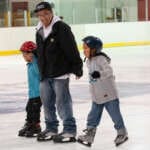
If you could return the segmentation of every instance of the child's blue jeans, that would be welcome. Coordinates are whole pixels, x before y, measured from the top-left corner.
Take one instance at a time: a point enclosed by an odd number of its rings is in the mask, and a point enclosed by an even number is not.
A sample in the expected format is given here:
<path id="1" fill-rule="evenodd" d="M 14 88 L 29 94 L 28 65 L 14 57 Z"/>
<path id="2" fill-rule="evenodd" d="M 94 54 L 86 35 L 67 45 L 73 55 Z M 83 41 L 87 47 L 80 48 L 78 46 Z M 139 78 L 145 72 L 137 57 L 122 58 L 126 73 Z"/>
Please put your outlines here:
<path id="1" fill-rule="evenodd" d="M 104 107 L 105 108 L 114 123 L 114 126 L 117 131 L 120 130 L 124 130 L 125 128 L 124 122 L 120 111 L 119 103 L 119 99 L 115 99 L 115 100 L 102 104 L 97 104 L 94 102 L 92 103 L 92 107 L 90 113 L 88 114 L 87 123 L 87 127 L 90 128 L 95 128 L 99 125 L 101 118 Z"/>

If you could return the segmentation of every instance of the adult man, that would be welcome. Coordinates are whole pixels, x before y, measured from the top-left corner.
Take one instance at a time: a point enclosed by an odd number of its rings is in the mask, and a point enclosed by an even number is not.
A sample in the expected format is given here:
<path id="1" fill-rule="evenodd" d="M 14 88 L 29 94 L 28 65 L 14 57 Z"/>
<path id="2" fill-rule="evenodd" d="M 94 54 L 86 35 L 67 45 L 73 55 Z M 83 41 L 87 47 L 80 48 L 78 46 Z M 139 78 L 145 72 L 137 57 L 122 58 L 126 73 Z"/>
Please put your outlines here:
<path id="1" fill-rule="evenodd" d="M 41 94 L 41 98 L 43 103 L 44 109 L 45 119 L 46 125 L 46 129 L 38 135 L 37 140 L 42 141 L 54 139 L 54 142 L 74 142 L 76 134 L 76 124 L 75 119 L 73 116 L 72 103 L 72 99 L 69 90 L 69 74 L 71 73 L 75 74 L 77 78 L 82 77 L 82 61 L 79 54 L 74 37 L 68 25 L 61 21 L 59 17 L 53 15 L 52 6 L 47 2 L 42 2 L 37 5 L 35 11 L 40 21 L 37 28 L 36 38 L 37 46 L 38 46 L 37 51 L 39 68 L 41 76 L 40 90 Z M 63 132 L 58 135 L 58 122 L 56 114 L 56 110 L 55 105 L 56 105 L 58 113 L 60 117 L 63 121 Z"/>

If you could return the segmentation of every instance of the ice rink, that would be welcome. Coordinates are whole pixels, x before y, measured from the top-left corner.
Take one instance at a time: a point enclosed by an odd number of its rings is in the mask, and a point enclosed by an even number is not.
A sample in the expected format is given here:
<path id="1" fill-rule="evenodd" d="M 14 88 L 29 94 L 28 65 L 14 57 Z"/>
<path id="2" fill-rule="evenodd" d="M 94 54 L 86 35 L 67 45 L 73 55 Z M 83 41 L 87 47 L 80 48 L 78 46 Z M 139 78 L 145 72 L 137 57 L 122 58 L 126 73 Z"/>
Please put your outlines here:
<path id="1" fill-rule="evenodd" d="M 120 96 L 120 101 L 122 113 L 128 130 L 129 136 L 129 140 L 124 144 L 116 148 L 113 142 L 116 135 L 116 133 L 113 127 L 113 123 L 106 112 L 103 113 L 103 117 L 99 126 L 95 139 L 95 141 L 91 149 L 92 150 L 150 150 L 150 46 L 139 46 L 137 47 L 111 48 L 103 50 L 112 58 L 112 64 L 116 77 L 116 79 Z M 15 56 L 0 57 L 0 126 L 0 150 L 56 150 L 60 149 L 65 150 L 83 150 L 90 149 L 77 143 L 69 144 L 55 144 L 51 142 L 38 143 L 34 138 L 29 139 L 25 138 L 21 138 L 17 136 L 17 133 L 24 123 L 25 114 L 24 110 L 27 99 L 26 64 L 20 54 Z M 86 66 L 84 66 L 84 76 L 80 80 L 76 81 L 74 75 L 71 76 L 71 80 L 70 87 L 73 99 L 74 105 L 74 114 L 76 118 L 78 127 L 78 135 L 86 126 L 86 118 L 89 111 L 91 102 L 90 97 L 88 86 L 87 71 Z M 44 122 L 43 111 L 42 113 L 42 126 L 44 130 Z M 61 125 L 60 130 L 61 132 Z"/>

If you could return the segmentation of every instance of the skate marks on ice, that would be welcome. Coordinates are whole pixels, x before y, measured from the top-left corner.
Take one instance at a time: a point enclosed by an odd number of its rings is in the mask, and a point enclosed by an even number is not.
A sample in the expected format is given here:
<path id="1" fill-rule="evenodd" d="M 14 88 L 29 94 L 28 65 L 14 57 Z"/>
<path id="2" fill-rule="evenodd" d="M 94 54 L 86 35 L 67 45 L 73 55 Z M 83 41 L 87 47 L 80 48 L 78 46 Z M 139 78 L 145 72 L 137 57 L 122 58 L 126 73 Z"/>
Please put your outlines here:
<path id="1" fill-rule="evenodd" d="M 106 52 L 112 59 L 112 64 L 116 78 L 118 91 L 120 96 L 120 100 L 126 103 L 129 101 L 123 99 L 125 98 L 129 99 L 135 96 L 140 97 L 146 94 L 150 94 L 150 59 L 149 61 L 150 55 L 149 46 L 130 47 L 110 49 L 106 50 Z M 0 114 L 9 113 L 13 112 L 24 111 L 27 100 L 27 90 L 26 67 L 25 63 L 21 55 L 19 55 L 8 57 L 0 57 L 0 73 L 1 77 L 0 84 Z M 78 104 L 82 103 L 85 104 L 91 102 L 91 97 L 89 92 L 88 73 L 87 68 L 84 62 L 84 76 L 79 80 L 71 80 L 70 85 L 70 89 L 74 103 Z M 138 98 L 141 104 L 144 100 Z M 129 103 L 133 103 L 132 99 Z M 72 78 L 74 79 L 74 75 Z M 145 101 L 146 102 L 149 100 Z"/>
<path id="2" fill-rule="evenodd" d="M 26 102 L 27 100 L 27 85 L 24 83 L 14 83 L 10 84 L 0 84 L 0 114 L 2 114 L 16 112 L 24 111 Z"/>
<path id="3" fill-rule="evenodd" d="M 117 85 L 119 94 L 121 98 L 123 97 L 127 97 L 138 96 L 148 94 L 150 93 L 150 82 L 148 83 L 139 83 L 123 82 L 118 82 Z"/>
<path id="4" fill-rule="evenodd" d="M 0 87 L 0 114 L 10 113 L 24 111 L 27 100 L 27 87 L 26 83 L 13 83 L 11 84 L 1 84 Z M 117 83 L 119 92 L 120 98 L 136 96 L 140 95 L 149 94 L 150 92 L 150 83 L 137 83 L 123 82 L 119 82 Z M 70 86 L 71 93 L 73 98 L 73 102 L 77 104 L 82 103 L 89 103 L 91 100 L 91 95 L 90 97 L 88 82 L 83 83 L 85 82 L 78 83 L 72 82 Z"/>
<path id="5" fill-rule="evenodd" d="M 117 87 L 119 94 L 120 98 L 129 97 L 148 94 L 150 93 L 150 82 L 148 83 L 140 83 L 124 82 L 117 82 Z M 73 98 L 73 101 L 76 103 L 85 103 L 90 102 L 91 98 L 89 91 L 89 89 L 88 84 L 76 85 L 72 84 L 70 87 Z"/>

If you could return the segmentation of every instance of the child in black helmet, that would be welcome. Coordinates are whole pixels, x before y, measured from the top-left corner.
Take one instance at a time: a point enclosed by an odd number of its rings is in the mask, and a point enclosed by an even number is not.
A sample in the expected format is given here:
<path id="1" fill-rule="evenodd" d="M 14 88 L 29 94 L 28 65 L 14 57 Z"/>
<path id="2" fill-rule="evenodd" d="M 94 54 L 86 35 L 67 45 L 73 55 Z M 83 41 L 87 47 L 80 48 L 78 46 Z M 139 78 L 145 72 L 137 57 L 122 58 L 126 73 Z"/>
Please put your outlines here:
<path id="1" fill-rule="evenodd" d="M 28 84 L 28 95 L 29 99 L 26 106 L 26 121 L 24 127 L 20 130 L 19 131 L 18 136 L 33 137 L 39 133 L 41 132 L 40 120 L 41 102 L 39 88 L 40 77 L 37 63 L 37 59 L 35 55 L 33 54 L 37 47 L 35 43 L 31 41 L 28 41 L 23 43 L 20 49 L 24 58 L 27 63 Z"/>
<path id="2" fill-rule="evenodd" d="M 111 60 L 105 53 L 101 52 L 103 45 L 102 41 L 98 38 L 93 36 L 88 36 L 83 39 L 83 46 L 85 58 L 87 58 L 87 65 L 89 70 L 89 74 L 90 90 L 92 97 L 92 107 L 87 119 L 87 129 L 84 130 L 85 134 L 78 137 L 78 142 L 87 146 L 91 146 L 92 142 L 93 143 L 96 131 L 96 129 L 101 119 L 102 113 L 105 107 L 107 111 L 112 119 L 113 123 L 114 121 L 114 126 L 117 131 L 117 136 L 114 142 L 115 142 L 116 146 L 117 146 L 123 143 L 128 139 L 127 132 L 120 110 L 119 104 L 119 100 L 117 92 L 114 78 L 113 71 L 110 65 Z"/>

